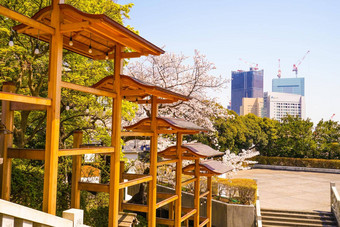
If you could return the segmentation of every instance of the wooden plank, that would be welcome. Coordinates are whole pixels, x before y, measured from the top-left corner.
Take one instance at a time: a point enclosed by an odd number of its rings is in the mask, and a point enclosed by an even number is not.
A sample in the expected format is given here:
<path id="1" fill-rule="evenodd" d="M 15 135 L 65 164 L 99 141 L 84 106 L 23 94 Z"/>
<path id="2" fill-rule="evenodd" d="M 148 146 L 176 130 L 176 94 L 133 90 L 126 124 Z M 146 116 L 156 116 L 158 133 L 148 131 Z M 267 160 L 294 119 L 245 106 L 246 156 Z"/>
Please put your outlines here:
<path id="1" fill-rule="evenodd" d="M 192 208 L 189 212 L 182 216 L 181 221 L 183 222 L 184 221 L 193 215 L 196 214 L 197 210 L 196 212 L 196 209 Z"/>
<path id="2" fill-rule="evenodd" d="M 31 104 L 35 104 L 39 105 L 50 106 L 51 104 L 51 99 L 49 98 L 45 98 L 29 96 L 17 94 L 12 93 L 8 92 L 0 91 L 0 100 L 17 102 Z"/>
<path id="3" fill-rule="evenodd" d="M 134 132 L 130 131 L 128 132 L 126 131 L 122 131 L 121 134 L 121 136 L 144 136 L 151 137 L 155 134 L 153 132 L 149 132 L 147 131 L 143 132 L 133 131 Z"/>
<path id="4" fill-rule="evenodd" d="M 45 150 L 43 149 L 33 149 L 15 148 L 8 148 L 8 158 L 16 158 L 23 159 L 40 160 L 44 160 L 45 156 Z"/>
<path id="5" fill-rule="evenodd" d="M 182 143 L 183 137 L 182 133 L 178 132 L 177 135 L 176 147 L 177 157 L 179 160 L 176 165 L 176 182 L 175 191 L 178 196 L 178 198 L 175 204 L 175 227 L 181 227 L 182 218 L 181 214 L 182 210 Z"/>
<path id="6" fill-rule="evenodd" d="M 1 5 L 0 6 L 0 14 L 4 16 L 14 20 L 35 28 L 39 30 L 41 30 L 50 34 L 54 34 L 55 33 L 55 29 L 51 26 L 49 26 L 35 20 L 21 14 L 7 8 Z"/>
<path id="7" fill-rule="evenodd" d="M 199 198 L 202 198 L 206 196 L 211 192 L 209 191 L 207 191 L 205 192 L 201 194 L 200 194 Z"/>
<path id="8" fill-rule="evenodd" d="M 210 223 L 209 218 L 207 218 L 202 222 L 200 223 L 199 227 L 202 227 L 205 226 L 209 221 Z"/>
<path id="9" fill-rule="evenodd" d="M 113 92 L 110 92 L 94 88 L 84 86 L 62 81 L 61 84 L 62 87 L 74 90 L 92 94 L 99 96 L 104 96 L 109 97 L 116 98 L 117 95 Z"/>
<path id="10" fill-rule="evenodd" d="M 173 103 L 178 101 L 179 100 L 171 99 L 157 99 L 157 103 L 162 104 Z M 151 104 L 150 100 L 138 100 L 138 104 Z"/>
<path id="11" fill-rule="evenodd" d="M 82 148 L 64 149 L 60 149 L 58 153 L 58 156 L 71 156 L 75 155 L 92 154 L 99 154 L 110 153 L 114 153 L 114 148 L 112 147 L 96 147 L 92 148 Z"/>
<path id="12" fill-rule="evenodd" d="M 132 180 L 134 179 L 143 177 L 148 176 L 150 175 L 140 174 L 125 173 L 124 172 L 122 176 L 124 180 L 125 179 Z"/>
<path id="13" fill-rule="evenodd" d="M 159 224 L 163 225 L 172 226 L 174 225 L 174 221 L 173 219 L 169 219 L 157 217 L 156 219 L 156 223 Z"/>
<path id="14" fill-rule="evenodd" d="M 60 32 L 63 33 L 68 33 L 77 31 L 81 31 L 84 30 L 90 26 L 90 22 L 88 21 L 82 21 L 84 22 L 73 23 L 65 24 L 61 24 Z"/>
<path id="15" fill-rule="evenodd" d="M 136 204 L 128 203 L 123 203 L 122 206 L 123 210 L 127 210 L 141 212 L 148 213 L 149 209 L 147 205 Z"/>
<path id="16" fill-rule="evenodd" d="M 157 209 L 170 203 L 178 199 L 178 195 L 174 195 L 170 197 L 161 201 L 156 204 L 156 209 Z"/>
<path id="17" fill-rule="evenodd" d="M 159 198 L 166 199 L 171 197 L 175 195 L 176 194 L 162 192 L 158 192 L 157 194 L 157 198 Z"/>
<path id="18" fill-rule="evenodd" d="M 82 182 L 78 182 L 79 191 L 80 190 L 85 191 L 102 192 L 109 193 L 109 184 L 104 184 L 92 183 Z"/>
<path id="19" fill-rule="evenodd" d="M 177 163 L 179 160 L 180 159 L 175 159 L 171 160 L 167 160 L 163 161 L 157 163 L 157 166 L 165 165 L 173 163 Z"/>
<path id="20" fill-rule="evenodd" d="M 62 65 L 63 61 L 62 57 L 63 53 L 63 38 L 60 32 L 60 23 L 61 15 L 58 0 L 52 0 L 51 26 L 55 28 L 55 34 L 51 36 L 50 40 L 49 61 L 48 93 L 48 97 L 51 101 L 50 106 L 47 110 L 46 133 L 45 158 L 43 204 L 43 211 L 55 215 L 56 211 L 57 183 L 58 169 L 58 159 L 60 124 L 61 83 L 62 71 L 63 66 Z M 39 105 L 43 103 L 35 103 Z"/>
<path id="21" fill-rule="evenodd" d="M 143 177 L 135 179 L 125 182 L 121 182 L 119 185 L 119 189 L 121 189 L 135 185 L 150 181 L 152 180 L 152 176 L 147 176 Z"/>
<path id="22" fill-rule="evenodd" d="M 71 208 L 81 209 L 80 208 L 80 191 L 78 183 L 80 182 L 81 178 L 81 170 L 82 156 L 80 155 L 76 155 L 72 157 L 72 179 L 71 198 Z M 74 148 L 78 148 L 81 146 L 83 137 L 83 132 L 81 131 L 77 131 L 73 133 L 73 146 Z"/>
<path id="23" fill-rule="evenodd" d="M 47 110 L 47 106 L 43 105 L 38 105 L 23 103 L 15 102 L 11 102 L 11 110 L 14 111 L 32 110 L 43 111 Z"/>

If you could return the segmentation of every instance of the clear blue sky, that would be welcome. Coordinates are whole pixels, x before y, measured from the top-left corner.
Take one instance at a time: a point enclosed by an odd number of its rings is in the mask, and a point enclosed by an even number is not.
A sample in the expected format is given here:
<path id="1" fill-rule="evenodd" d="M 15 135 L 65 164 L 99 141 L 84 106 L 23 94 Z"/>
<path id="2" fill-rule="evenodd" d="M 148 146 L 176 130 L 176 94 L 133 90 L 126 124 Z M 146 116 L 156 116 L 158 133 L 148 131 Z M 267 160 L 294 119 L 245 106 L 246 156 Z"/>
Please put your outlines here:
<path id="1" fill-rule="evenodd" d="M 140 35 L 158 46 L 165 46 L 166 52 L 182 53 L 188 56 L 193 56 L 195 48 L 206 55 L 209 61 L 214 62 L 217 68 L 214 73 L 230 79 L 232 70 L 247 69 L 247 65 L 241 62 L 239 57 L 251 62 L 258 63 L 260 68 L 264 70 L 264 91 L 271 91 L 271 80 L 276 77 L 278 69 L 278 59 L 281 59 L 282 77 L 295 77 L 291 67 L 309 50 L 311 51 L 299 68 L 299 77 L 305 77 L 306 114 L 313 122 L 317 122 L 322 118 L 328 120 L 334 112 L 336 114 L 334 120 L 340 121 L 340 1 L 332 0 L 279 0 L 257 1 L 214 0 L 210 1 L 192 0 L 151 0 L 141 1 L 131 0 L 135 5 L 130 12 L 131 19 L 124 22 L 140 31 Z M 230 100 L 230 83 L 229 88 L 214 94 L 225 107 Z M 121 0 L 117 2 L 123 4 L 131 1 Z"/>

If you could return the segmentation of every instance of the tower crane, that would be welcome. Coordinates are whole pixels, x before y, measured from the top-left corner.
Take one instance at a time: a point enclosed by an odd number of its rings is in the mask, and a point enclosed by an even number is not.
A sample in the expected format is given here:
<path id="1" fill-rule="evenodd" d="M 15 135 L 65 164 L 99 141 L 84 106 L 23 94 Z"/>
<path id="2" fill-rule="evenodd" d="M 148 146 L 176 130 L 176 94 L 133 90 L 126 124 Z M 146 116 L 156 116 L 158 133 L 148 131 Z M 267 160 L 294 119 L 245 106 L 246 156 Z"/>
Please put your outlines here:
<path id="1" fill-rule="evenodd" d="M 255 70 L 258 70 L 258 64 L 254 63 L 250 63 L 247 61 L 241 58 L 238 59 L 243 62 L 249 66 L 251 66 L 249 67 Z"/>
<path id="2" fill-rule="evenodd" d="M 296 78 L 298 73 L 298 68 L 305 58 L 310 52 L 309 50 L 308 50 L 305 55 L 304 55 L 302 59 L 300 59 L 297 63 L 293 65 L 293 70 L 292 71 L 296 73 Z"/>
<path id="3" fill-rule="evenodd" d="M 280 59 L 278 59 L 278 73 L 277 77 L 280 78 L 281 78 L 281 72 L 280 63 Z"/>

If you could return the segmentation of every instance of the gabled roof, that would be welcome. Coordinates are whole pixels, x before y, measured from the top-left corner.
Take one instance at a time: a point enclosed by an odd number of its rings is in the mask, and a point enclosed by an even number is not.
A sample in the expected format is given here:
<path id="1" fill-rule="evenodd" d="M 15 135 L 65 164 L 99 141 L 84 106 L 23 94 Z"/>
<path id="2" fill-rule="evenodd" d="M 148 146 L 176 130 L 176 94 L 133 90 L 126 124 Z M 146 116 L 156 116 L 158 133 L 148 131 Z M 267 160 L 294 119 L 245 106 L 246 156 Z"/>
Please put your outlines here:
<path id="1" fill-rule="evenodd" d="M 112 52 L 113 48 L 117 43 L 134 50 L 136 55 L 159 55 L 164 53 L 164 51 L 158 47 L 113 20 L 107 16 L 102 14 L 89 14 L 81 11 L 70 5 L 64 4 L 59 4 L 62 17 L 62 24 L 61 31 L 63 32 L 64 42 L 64 48 L 84 56 L 94 59 L 105 59 L 106 53 Z M 52 7 L 49 6 L 42 9 L 31 18 L 50 26 Z M 37 38 L 38 34 L 38 30 L 30 27 L 24 24 L 20 24 L 12 28 L 21 33 Z M 44 34 L 40 30 L 39 39 L 49 43 L 50 38 L 50 34 Z M 93 51 L 90 55 L 88 51 L 90 43 L 90 39 Z M 73 46 L 69 45 L 70 36 L 72 36 L 73 42 Z"/>
<path id="2" fill-rule="evenodd" d="M 168 90 L 158 86 L 156 86 L 133 77 L 125 75 L 121 75 L 121 92 L 123 96 L 124 96 L 126 100 L 135 102 L 136 100 L 140 100 L 148 96 L 153 95 L 165 99 L 161 101 L 164 103 L 166 102 L 170 103 L 175 102 L 180 100 L 185 101 L 189 100 L 190 98 L 181 94 Z M 113 91 L 113 76 L 107 76 L 91 87 L 111 92 Z"/>
<path id="3" fill-rule="evenodd" d="M 221 156 L 225 153 L 212 149 L 211 147 L 201 143 L 187 143 L 189 144 L 184 144 L 180 147 L 184 150 L 188 152 L 188 154 L 183 154 L 183 158 L 187 157 L 206 158 L 216 156 Z M 168 157 L 172 157 L 176 155 L 176 151 L 177 147 L 176 146 L 172 146 L 160 152 L 158 152 L 158 155 L 164 157 L 164 158 Z"/>
<path id="4" fill-rule="evenodd" d="M 229 167 L 224 164 L 221 162 L 214 160 L 206 160 L 199 163 L 200 169 L 200 175 L 220 175 L 222 174 L 233 170 L 233 167 Z M 195 164 L 191 164 L 183 168 L 183 174 L 193 175 L 194 174 Z"/>
<path id="5" fill-rule="evenodd" d="M 189 134 L 196 133 L 203 131 L 208 131 L 208 130 L 202 127 L 195 125 L 194 123 L 188 122 L 182 119 L 169 118 L 163 117 L 157 117 L 157 130 L 161 133 L 166 133 L 166 131 L 169 131 L 169 133 L 174 133 L 181 132 Z M 150 118 L 146 118 L 133 125 L 125 127 L 125 129 L 134 131 L 147 130 L 151 130 L 151 120 Z"/>

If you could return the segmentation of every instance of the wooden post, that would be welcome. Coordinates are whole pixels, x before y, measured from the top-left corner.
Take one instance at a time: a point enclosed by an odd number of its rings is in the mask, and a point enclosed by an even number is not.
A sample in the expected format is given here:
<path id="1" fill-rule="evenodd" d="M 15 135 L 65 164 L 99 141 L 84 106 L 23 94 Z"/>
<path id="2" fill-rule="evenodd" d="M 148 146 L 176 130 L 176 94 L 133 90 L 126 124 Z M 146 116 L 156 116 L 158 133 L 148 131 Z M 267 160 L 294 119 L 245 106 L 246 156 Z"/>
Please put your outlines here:
<path id="1" fill-rule="evenodd" d="M 182 133 L 178 132 L 177 135 L 177 145 L 176 143 L 177 149 L 177 157 L 178 161 L 176 165 L 176 185 L 175 192 L 176 190 L 176 195 L 178 195 L 178 198 L 175 204 L 175 227 L 181 227 L 181 222 L 182 214 L 181 216 L 182 197 L 182 148 L 181 150 L 182 142 L 182 137 L 183 139 Z"/>
<path id="2" fill-rule="evenodd" d="M 122 206 L 122 205 L 124 198 L 124 194 L 126 193 L 124 193 L 126 189 L 124 188 L 122 189 L 120 189 L 119 196 L 119 211 L 121 212 L 123 211 Z M 120 182 L 121 182 L 125 181 L 123 179 L 123 175 L 125 166 L 125 162 L 124 161 L 120 161 Z"/>
<path id="3" fill-rule="evenodd" d="M 55 28 L 55 34 L 51 36 L 50 41 L 49 69 L 48 88 L 48 98 L 52 99 L 51 104 L 47 109 L 46 136 L 45 159 L 44 185 L 43 204 L 43 211 L 55 215 L 56 211 L 57 182 L 58 164 L 58 160 L 60 116 L 61 88 L 62 64 L 63 38 L 62 34 L 60 32 L 61 17 L 59 5 L 58 6 L 59 0 L 52 0 L 51 26 Z"/>
<path id="4" fill-rule="evenodd" d="M 173 221 L 174 217 L 174 202 L 171 202 L 169 205 L 169 219 L 172 219 Z M 171 227 L 174 225 L 170 225 Z"/>
<path id="5" fill-rule="evenodd" d="M 200 221 L 200 172 L 199 159 L 196 159 L 195 162 L 195 175 L 196 179 L 195 183 L 194 198 L 194 206 L 196 210 L 196 212 L 194 216 L 194 225 L 195 227 L 199 227 Z"/>
<path id="6" fill-rule="evenodd" d="M 13 139 L 13 134 L 4 134 L 0 136 L 0 157 L 2 160 L 1 168 L 0 169 L 1 173 L 0 175 L 2 178 L 0 183 L 1 185 L 1 198 L 5 200 L 10 200 L 11 182 L 11 176 L 12 160 L 7 157 L 7 148 L 12 147 Z M 2 110 L 1 121 L 5 126 L 8 131 L 13 131 L 14 113 L 10 108 L 10 101 L 2 101 Z M 15 84 L 11 82 L 4 82 L 3 85 L 3 92 L 9 92 L 14 93 L 16 89 Z"/>
<path id="7" fill-rule="evenodd" d="M 213 177 L 209 176 L 207 178 L 207 189 L 209 192 L 209 194 L 207 196 L 207 217 L 209 220 L 209 221 L 206 226 L 207 227 L 211 227 L 212 223 L 212 219 L 211 221 L 212 215 L 212 178 Z"/>
<path id="8" fill-rule="evenodd" d="M 76 155 L 72 156 L 72 182 L 71 201 L 71 208 L 73 208 L 80 209 L 80 192 L 78 184 L 80 182 L 81 178 L 81 172 L 82 156 L 80 155 Z M 75 131 L 73 134 L 73 148 L 80 148 L 80 147 L 82 143 L 83 136 L 83 132 L 81 131 Z"/>
<path id="9" fill-rule="evenodd" d="M 120 137 L 121 129 L 121 114 L 122 100 L 120 88 L 121 82 L 120 83 L 121 61 L 121 53 L 122 49 L 120 45 L 116 44 L 114 52 L 114 91 L 118 96 L 113 100 L 112 121 L 112 133 L 111 144 L 114 148 L 114 153 L 111 154 L 110 171 L 110 186 L 109 191 L 110 195 L 109 208 L 109 227 L 118 227 L 119 199 L 119 194 L 120 172 L 120 145 L 121 135 Z"/>
<path id="10" fill-rule="evenodd" d="M 152 176 L 152 180 L 149 183 L 148 204 L 149 208 L 148 217 L 148 226 L 153 227 L 157 226 L 156 225 L 156 214 L 157 192 L 157 145 L 158 141 L 157 124 L 158 106 L 157 102 L 157 98 L 156 96 L 152 96 L 151 103 L 151 131 L 153 132 L 153 136 L 151 137 L 150 156 L 150 175 Z"/>

